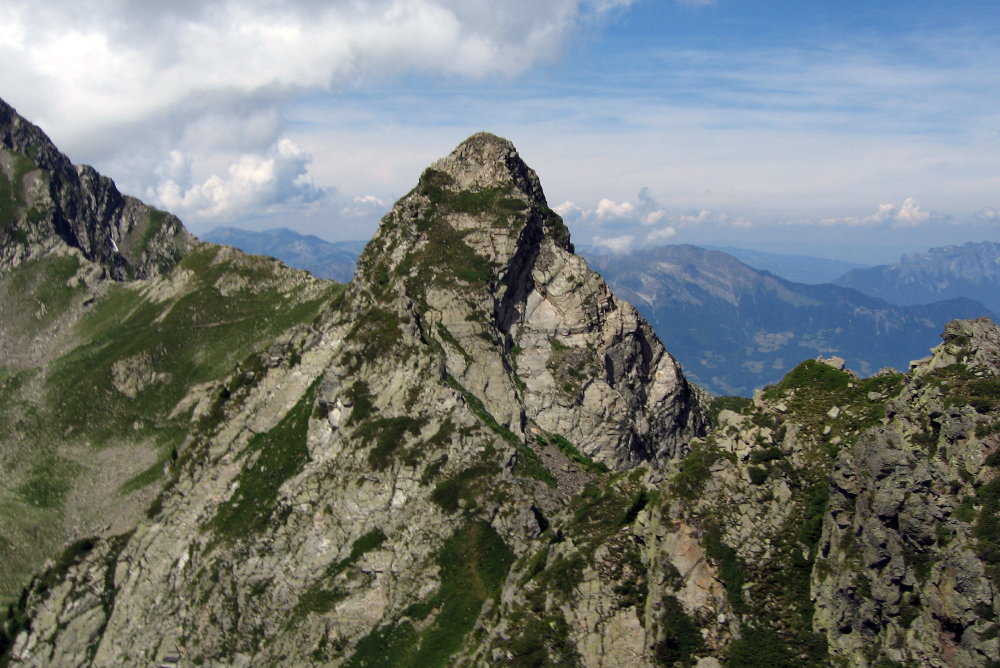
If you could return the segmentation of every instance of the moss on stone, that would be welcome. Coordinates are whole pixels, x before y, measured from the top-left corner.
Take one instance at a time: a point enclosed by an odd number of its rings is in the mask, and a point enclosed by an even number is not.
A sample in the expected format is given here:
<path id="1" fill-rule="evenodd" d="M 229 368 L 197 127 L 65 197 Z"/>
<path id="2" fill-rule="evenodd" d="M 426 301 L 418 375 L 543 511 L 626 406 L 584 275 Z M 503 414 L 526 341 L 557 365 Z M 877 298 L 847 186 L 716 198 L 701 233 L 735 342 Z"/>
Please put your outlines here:
<path id="1" fill-rule="evenodd" d="M 255 535 L 268 528 L 278 507 L 280 488 L 284 482 L 301 471 L 309 458 L 306 442 L 309 418 L 312 411 L 315 392 L 315 383 L 273 429 L 253 437 L 244 452 L 252 461 L 243 467 L 237 479 L 237 489 L 227 501 L 220 505 L 215 517 L 207 524 L 219 540 L 231 542 Z"/>

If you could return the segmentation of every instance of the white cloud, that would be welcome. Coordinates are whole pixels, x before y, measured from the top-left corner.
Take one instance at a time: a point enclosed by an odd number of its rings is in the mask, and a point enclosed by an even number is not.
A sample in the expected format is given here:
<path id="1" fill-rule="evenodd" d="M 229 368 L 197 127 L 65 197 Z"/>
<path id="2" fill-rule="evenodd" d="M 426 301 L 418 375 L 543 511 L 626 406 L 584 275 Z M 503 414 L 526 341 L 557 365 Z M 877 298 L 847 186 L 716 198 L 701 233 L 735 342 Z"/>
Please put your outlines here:
<path id="1" fill-rule="evenodd" d="M 565 221 L 570 222 L 578 221 L 586 216 L 587 212 L 571 201 L 564 201 L 563 203 L 553 207 L 554 211 L 564 218 Z"/>
<path id="2" fill-rule="evenodd" d="M 384 207 L 386 203 L 381 199 L 373 195 L 364 195 L 362 196 L 357 196 L 353 198 L 353 203 L 367 206 Z"/>
<path id="3" fill-rule="evenodd" d="M 152 194 L 159 204 L 171 210 L 190 217 L 195 222 L 211 221 L 228 222 L 250 215 L 263 215 L 287 208 L 305 205 L 321 199 L 328 191 L 313 184 L 306 169 L 311 158 L 289 139 L 280 139 L 266 155 L 245 154 L 228 166 L 225 177 L 213 174 L 201 183 L 190 185 L 176 179 L 190 173 L 190 166 L 180 152 L 172 151 L 162 173 L 170 175 L 156 187 Z"/>
<path id="4" fill-rule="evenodd" d="M 0 71 L 0 91 L 19 91 L 19 99 L 8 100 L 34 120 L 66 132 L 85 132 L 101 125 L 132 122 L 192 98 L 221 91 L 227 95 L 272 91 L 329 90 L 373 77 L 391 76 L 404 71 L 477 77 L 514 75 L 555 54 L 582 20 L 631 4 L 631 0 L 554 0 L 543 3 L 527 0 L 494 3 L 490 0 L 337 0 L 321 3 L 310 0 L 231 0 L 215 3 L 138 3 L 131 0 L 55 0 L 42 6 L 22 0 L 9 0 L 0 11 L 0 55 L 6 65 Z"/>
<path id="5" fill-rule="evenodd" d="M 597 204 L 594 214 L 598 220 L 604 220 L 620 218 L 629 218 L 635 211 L 635 207 L 632 203 L 625 201 L 621 202 L 617 202 L 603 197 Z"/>
<path id="6" fill-rule="evenodd" d="M 655 210 L 645 214 L 641 219 L 641 222 L 645 225 L 653 225 L 663 219 L 668 213 L 664 210 Z"/>
<path id="7" fill-rule="evenodd" d="M 917 204 L 912 197 L 908 197 L 903 202 L 895 213 L 894 219 L 896 227 L 913 227 L 921 225 L 929 220 L 932 217 L 930 213 L 921 209 Z"/>
<path id="8" fill-rule="evenodd" d="M 892 203 L 884 203 L 879 205 L 874 213 L 867 216 L 859 217 L 853 216 L 824 218 L 818 223 L 825 226 L 844 225 L 850 227 L 865 227 L 888 226 L 894 228 L 908 228 L 917 227 L 931 220 L 934 214 L 925 210 L 921 209 L 913 197 L 907 197 L 899 205 Z"/>
<path id="9" fill-rule="evenodd" d="M 677 230 L 671 226 L 666 226 L 655 230 L 654 230 L 647 235 L 646 240 L 648 242 L 660 242 L 665 241 L 677 235 Z"/>
<path id="10" fill-rule="evenodd" d="M 981 221 L 990 222 L 1000 222 L 1000 210 L 992 207 L 986 207 L 976 212 L 976 218 Z"/>
<path id="11" fill-rule="evenodd" d="M 631 247 L 635 239 L 634 235 L 623 235 L 614 237 L 604 237 L 596 236 L 592 239 L 592 243 L 597 246 L 605 248 L 614 253 L 623 253 L 628 251 Z"/>
<path id="12" fill-rule="evenodd" d="M 351 201 L 343 206 L 340 212 L 342 216 L 357 218 L 372 218 L 379 214 L 383 213 L 387 208 L 386 203 L 379 197 L 372 195 L 362 195 L 353 197 Z"/>
<path id="13" fill-rule="evenodd" d="M 694 214 L 684 214 L 677 216 L 676 220 L 677 224 L 684 226 L 694 225 L 698 225 L 715 220 L 723 222 L 726 220 L 725 214 L 716 214 L 707 209 L 702 209 Z"/>

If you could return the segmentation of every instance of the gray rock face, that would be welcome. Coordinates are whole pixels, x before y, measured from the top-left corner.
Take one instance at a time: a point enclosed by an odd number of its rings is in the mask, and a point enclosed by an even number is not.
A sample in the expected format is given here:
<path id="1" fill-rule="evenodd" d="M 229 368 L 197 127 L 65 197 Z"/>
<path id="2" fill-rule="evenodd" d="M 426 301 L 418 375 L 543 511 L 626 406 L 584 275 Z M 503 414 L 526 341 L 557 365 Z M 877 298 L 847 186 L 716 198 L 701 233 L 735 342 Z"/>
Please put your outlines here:
<path id="1" fill-rule="evenodd" d="M 615 298 L 601 278 L 573 253 L 567 231 L 559 217 L 548 208 L 537 175 L 523 163 L 510 142 L 484 133 L 473 136 L 423 173 L 419 186 L 397 203 L 360 260 L 356 287 L 377 301 L 390 301 L 401 317 L 413 316 L 423 336 L 438 339 L 446 352 L 445 371 L 479 397 L 502 424 L 521 435 L 541 432 L 563 436 L 591 458 L 615 468 L 625 468 L 646 460 L 682 455 L 682 443 L 703 428 L 693 391 L 674 360 L 632 306 Z"/>
<path id="2" fill-rule="evenodd" d="M 841 453 L 833 470 L 830 505 L 821 543 L 823 556 L 813 574 L 817 628 L 826 633 L 835 653 L 858 665 L 874 665 L 880 657 L 899 662 L 931 666 L 980 666 L 997 656 L 998 555 L 996 527 L 1000 484 L 996 414 L 1000 369 L 1000 330 L 987 319 L 951 322 L 933 355 L 913 368 L 914 380 L 888 408 L 890 420 Z"/>
<path id="3" fill-rule="evenodd" d="M 0 267 L 11 267 L 35 256 L 56 239 L 81 250 L 86 259 L 102 265 L 109 276 L 116 280 L 147 278 L 169 271 L 187 251 L 193 239 L 175 216 L 153 208 L 132 197 L 121 195 L 111 180 L 85 165 L 75 166 L 57 149 L 40 129 L 23 118 L 11 107 L 0 99 L 0 259 Z"/>
<path id="4" fill-rule="evenodd" d="M 538 180 L 505 139 L 477 134 L 423 174 L 419 186 L 394 207 L 360 260 L 357 280 L 310 325 L 294 330 L 225 382 L 225 391 L 202 391 L 175 411 L 192 415 L 191 431 L 166 491 L 134 534 L 97 542 L 81 555 L 60 561 L 25 594 L 24 611 L 33 623 L 14 634 L 13 661 L 25 665 L 138 665 L 176 650 L 190 660 L 227 665 L 373 665 L 440 665 L 450 655 L 472 655 L 480 645 L 466 645 L 479 617 L 492 619 L 509 570 L 577 492 L 604 471 L 679 456 L 688 437 L 703 430 L 703 413 L 693 390 L 644 322 L 573 254 L 563 222 L 547 208 Z M 634 614 L 618 615 L 610 637 L 627 638 L 631 650 L 610 653 L 607 660 L 643 652 Z M 121 361 L 123 394 L 157 381 L 139 357 Z M 615 616 L 596 589 L 595 614 Z"/>

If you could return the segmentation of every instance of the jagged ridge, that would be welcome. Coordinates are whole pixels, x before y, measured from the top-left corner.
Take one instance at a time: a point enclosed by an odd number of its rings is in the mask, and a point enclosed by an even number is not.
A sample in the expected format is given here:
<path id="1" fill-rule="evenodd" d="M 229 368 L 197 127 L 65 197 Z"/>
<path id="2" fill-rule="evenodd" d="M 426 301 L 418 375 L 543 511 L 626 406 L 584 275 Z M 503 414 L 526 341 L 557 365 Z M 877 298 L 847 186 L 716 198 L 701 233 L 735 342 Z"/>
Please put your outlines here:
<path id="1" fill-rule="evenodd" d="M 150 277 L 169 271 L 187 251 L 193 239 L 176 217 L 120 193 L 113 182 L 86 165 L 75 166 L 52 143 L 43 131 L 23 118 L 7 103 L 0 99 L 0 267 L 12 267 L 36 256 L 57 239 L 82 252 L 85 258 L 100 265 L 115 281 Z"/>

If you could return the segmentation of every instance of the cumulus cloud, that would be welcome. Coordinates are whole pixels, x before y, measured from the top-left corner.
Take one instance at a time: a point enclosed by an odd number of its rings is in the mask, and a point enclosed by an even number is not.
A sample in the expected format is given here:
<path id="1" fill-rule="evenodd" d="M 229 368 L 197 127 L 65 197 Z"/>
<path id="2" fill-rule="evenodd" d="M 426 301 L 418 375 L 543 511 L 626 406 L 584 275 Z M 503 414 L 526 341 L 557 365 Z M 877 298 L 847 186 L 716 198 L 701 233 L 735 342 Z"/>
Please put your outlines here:
<path id="1" fill-rule="evenodd" d="M 561 216 L 568 223 L 578 221 L 585 217 L 587 212 L 572 201 L 564 201 L 564 202 L 554 207 L 553 210 Z"/>
<path id="2" fill-rule="evenodd" d="M 879 204 L 875 212 L 867 216 L 834 217 L 822 219 L 819 224 L 826 226 L 843 225 L 851 227 L 869 227 L 886 226 L 894 228 L 908 228 L 917 227 L 931 220 L 934 214 L 921 208 L 913 197 L 907 197 L 900 204 L 890 203 Z"/>
<path id="3" fill-rule="evenodd" d="M 302 206 L 321 199 L 330 192 L 313 184 L 307 170 L 311 157 L 288 138 L 279 140 L 266 155 L 246 154 L 229 165 L 224 176 L 213 174 L 201 183 L 186 185 L 184 180 L 191 172 L 190 165 L 180 152 L 172 151 L 162 170 L 166 178 L 151 193 L 158 203 L 171 210 L 188 216 L 195 222 L 211 221 L 228 222 L 249 215 L 261 215 L 276 212 L 285 208 Z"/>
<path id="4" fill-rule="evenodd" d="M 630 249 L 635 239 L 634 235 L 621 235 L 623 236 L 607 237 L 595 236 L 592 240 L 592 244 L 606 249 L 613 253 L 625 253 Z"/>
<path id="5" fill-rule="evenodd" d="M 604 220 L 620 218 L 627 218 L 631 216 L 635 210 L 635 206 L 629 202 L 625 201 L 620 203 L 603 197 L 597 204 L 594 214 L 597 219 L 602 221 Z"/>
<path id="6" fill-rule="evenodd" d="M 579 233 L 593 233 L 592 243 L 617 253 L 628 251 L 639 238 L 646 244 L 662 244 L 676 237 L 686 228 L 694 228 L 712 225 L 747 229 L 755 224 L 749 219 L 705 208 L 682 211 L 672 210 L 660 203 L 647 187 L 642 187 L 634 201 L 618 201 L 608 198 L 600 198 L 592 208 L 568 200 L 553 208 L 568 222 L 576 226 Z"/>
<path id="7" fill-rule="evenodd" d="M 133 0 L 54 0 L 43 5 L 13 0 L 0 8 L 0 55 L 6 64 L 0 72 L 0 90 L 19 91 L 20 99 L 10 101 L 37 120 L 84 130 L 101 124 L 130 122 L 190 98 L 216 92 L 235 94 L 265 90 L 293 92 L 315 89 L 327 90 L 371 77 L 392 76 L 403 70 L 475 77 L 516 74 L 553 55 L 580 21 L 630 4 L 632 0 L 511 0 L 500 4 L 487 0 L 372 0 L 362 3 L 346 0 L 319 3 L 314 0 L 230 0 L 214 3 L 146 3 Z"/>
<path id="8" fill-rule="evenodd" d="M 19 0 L 0 3 L 0 90 L 7 101 L 49 133 L 74 159 L 93 163 L 131 193 L 153 192 L 196 216 L 226 218 L 252 201 L 289 202 L 282 194 L 305 201 L 316 194 L 300 183 L 294 186 L 278 169 L 295 163 L 274 146 L 293 132 L 305 144 L 300 128 L 289 128 L 290 108 L 321 96 L 409 75 L 457 77 L 472 80 L 514 76 L 560 53 L 567 40 L 590 24 L 631 4 L 634 0 L 510 0 L 499 4 L 490 0 L 228 0 L 208 3 L 191 2 L 155 3 L 136 0 L 54 0 L 42 4 Z"/>
<path id="9" fill-rule="evenodd" d="M 995 223 L 1000 222 L 1000 210 L 992 207 L 985 207 L 977 212 L 975 216 L 979 221 L 991 223 Z"/>
<path id="10" fill-rule="evenodd" d="M 371 218 L 379 214 L 384 212 L 387 207 L 385 201 L 378 197 L 373 195 L 362 195 L 353 197 L 350 202 L 341 207 L 340 212 L 342 216 L 356 218 Z"/>
<path id="11" fill-rule="evenodd" d="M 677 229 L 671 226 L 664 226 L 664 227 L 653 230 L 646 237 L 646 241 L 653 243 L 666 241 L 677 235 Z"/>

